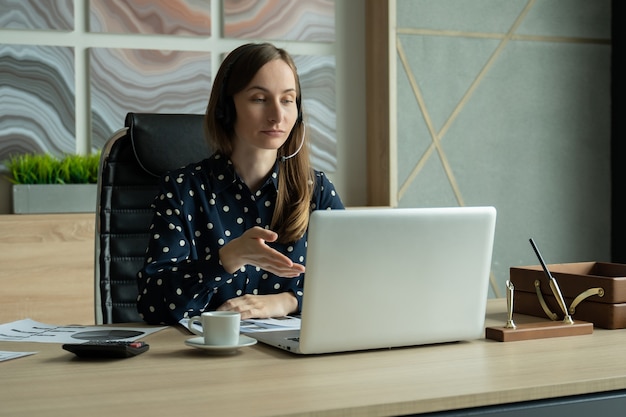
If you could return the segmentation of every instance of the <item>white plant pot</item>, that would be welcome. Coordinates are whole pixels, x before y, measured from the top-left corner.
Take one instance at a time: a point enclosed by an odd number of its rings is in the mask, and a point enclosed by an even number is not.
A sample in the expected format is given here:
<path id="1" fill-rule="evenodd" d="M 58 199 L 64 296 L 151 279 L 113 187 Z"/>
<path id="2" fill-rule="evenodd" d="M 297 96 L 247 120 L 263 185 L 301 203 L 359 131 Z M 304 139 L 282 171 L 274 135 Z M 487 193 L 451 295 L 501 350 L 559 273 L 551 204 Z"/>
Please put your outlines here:
<path id="1" fill-rule="evenodd" d="M 97 184 L 15 184 L 13 187 L 13 213 L 18 214 L 51 213 L 95 212 L 97 197 Z"/>

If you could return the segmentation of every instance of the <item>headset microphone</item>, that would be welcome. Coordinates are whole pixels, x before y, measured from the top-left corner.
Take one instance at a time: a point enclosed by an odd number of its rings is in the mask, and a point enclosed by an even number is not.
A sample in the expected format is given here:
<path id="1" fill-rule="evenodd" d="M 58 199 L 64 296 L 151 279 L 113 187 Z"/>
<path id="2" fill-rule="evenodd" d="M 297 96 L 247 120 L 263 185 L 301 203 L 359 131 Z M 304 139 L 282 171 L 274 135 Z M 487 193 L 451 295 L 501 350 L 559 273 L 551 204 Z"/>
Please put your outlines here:
<path id="1" fill-rule="evenodd" d="M 305 141 L 306 126 L 303 121 L 302 123 L 303 125 L 303 129 L 302 140 L 298 148 L 295 152 L 290 155 L 286 156 L 283 156 L 280 158 L 281 162 L 285 162 L 286 160 L 291 158 L 298 154 L 300 150 L 301 150 L 303 146 Z"/>

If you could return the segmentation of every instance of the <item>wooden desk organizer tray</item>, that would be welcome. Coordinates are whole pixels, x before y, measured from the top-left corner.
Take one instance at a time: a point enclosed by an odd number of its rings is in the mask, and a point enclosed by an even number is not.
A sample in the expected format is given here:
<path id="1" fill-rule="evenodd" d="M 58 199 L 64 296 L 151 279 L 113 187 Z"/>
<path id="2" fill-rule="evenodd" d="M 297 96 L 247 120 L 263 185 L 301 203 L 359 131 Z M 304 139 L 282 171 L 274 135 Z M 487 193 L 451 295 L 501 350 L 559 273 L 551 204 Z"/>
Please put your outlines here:
<path id="1" fill-rule="evenodd" d="M 568 308 L 573 319 L 591 322 L 595 326 L 608 329 L 617 329 L 626 328 L 626 264 L 591 262 L 580 263 L 554 264 L 548 265 L 549 270 L 558 283 Z M 544 318 L 550 317 L 550 311 L 558 316 L 557 320 L 561 320 L 564 316 L 549 286 L 549 282 L 541 266 L 510 267 L 510 282 L 514 285 L 513 312 Z"/>

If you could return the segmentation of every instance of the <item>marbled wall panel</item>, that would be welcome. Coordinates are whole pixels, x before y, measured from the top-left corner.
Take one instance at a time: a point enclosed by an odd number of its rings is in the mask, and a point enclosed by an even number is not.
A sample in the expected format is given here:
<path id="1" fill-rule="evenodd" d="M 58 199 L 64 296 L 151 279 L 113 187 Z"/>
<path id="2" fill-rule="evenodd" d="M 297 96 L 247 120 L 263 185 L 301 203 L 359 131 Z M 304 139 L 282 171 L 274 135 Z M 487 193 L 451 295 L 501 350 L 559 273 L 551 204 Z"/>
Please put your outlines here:
<path id="1" fill-rule="evenodd" d="M 91 82 L 92 134 L 92 147 L 97 149 L 102 147 L 111 134 L 123 126 L 125 115 L 129 112 L 188 113 L 204 113 L 208 99 L 211 86 L 211 58 L 209 52 L 198 52 L 93 48 L 90 50 Z"/>
<path id="2" fill-rule="evenodd" d="M 236 38 L 278 40 L 290 40 L 320 42 L 333 42 L 335 38 L 335 0 L 224 0 L 223 7 L 224 37 Z"/>
<path id="3" fill-rule="evenodd" d="M 0 28 L 13 29 L 44 30 L 52 30 L 69 31 L 74 28 L 74 4 L 73 0 L 0 0 Z"/>
<path id="4" fill-rule="evenodd" d="M 304 119 L 311 145 L 311 159 L 315 168 L 330 172 L 335 172 L 337 167 L 336 146 L 337 142 L 336 135 L 336 111 L 335 88 L 335 56 L 294 56 L 294 60 L 297 66 L 302 90 Z"/>
<path id="5" fill-rule="evenodd" d="M 75 152 L 75 96 L 74 73 L 74 48 L 0 44 L 0 161 L 4 161 L 12 154 L 32 152 L 49 152 L 56 155 Z"/>
<path id="6" fill-rule="evenodd" d="M 188 35 L 209 36 L 211 32 L 210 0 L 170 0 L 166 1 L 138 0 L 115 1 L 107 0 L 90 0 L 89 16 L 90 32 L 129 33 L 173 35 Z"/>

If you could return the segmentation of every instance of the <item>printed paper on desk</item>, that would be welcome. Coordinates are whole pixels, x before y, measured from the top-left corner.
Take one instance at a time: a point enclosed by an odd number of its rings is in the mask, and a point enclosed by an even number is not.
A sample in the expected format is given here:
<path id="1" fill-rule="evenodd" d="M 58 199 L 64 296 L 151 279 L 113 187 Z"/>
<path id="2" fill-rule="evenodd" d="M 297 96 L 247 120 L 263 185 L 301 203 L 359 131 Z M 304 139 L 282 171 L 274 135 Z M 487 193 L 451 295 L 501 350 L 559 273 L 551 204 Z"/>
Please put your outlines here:
<path id="1" fill-rule="evenodd" d="M 267 331 L 284 330 L 296 330 L 300 329 L 301 320 L 299 317 L 285 316 L 286 317 L 262 319 L 252 319 L 242 320 L 240 331 L 242 333 L 251 333 Z M 178 322 L 184 327 L 188 328 L 189 318 L 183 318 Z M 194 328 L 199 331 L 202 331 L 202 327 L 198 324 L 194 322 Z"/>
<path id="2" fill-rule="evenodd" d="M 0 362 L 32 355 L 36 353 L 38 352 L 22 352 L 4 351 L 0 351 Z"/>
<path id="3" fill-rule="evenodd" d="M 242 320 L 241 325 L 241 333 L 251 333 L 267 331 L 284 330 L 300 330 L 301 318 L 290 316 L 284 316 L 286 317 L 263 319 L 254 319 Z"/>
<path id="4" fill-rule="evenodd" d="M 40 342 L 45 343 L 77 343 L 86 342 L 92 340 L 107 340 L 134 341 L 161 330 L 167 327 L 142 326 L 124 327 L 100 326 L 89 326 L 73 325 L 63 326 L 46 324 L 35 321 L 31 319 L 25 319 L 0 325 L 0 341 Z"/>

